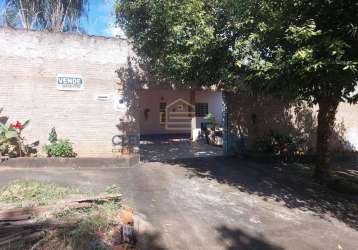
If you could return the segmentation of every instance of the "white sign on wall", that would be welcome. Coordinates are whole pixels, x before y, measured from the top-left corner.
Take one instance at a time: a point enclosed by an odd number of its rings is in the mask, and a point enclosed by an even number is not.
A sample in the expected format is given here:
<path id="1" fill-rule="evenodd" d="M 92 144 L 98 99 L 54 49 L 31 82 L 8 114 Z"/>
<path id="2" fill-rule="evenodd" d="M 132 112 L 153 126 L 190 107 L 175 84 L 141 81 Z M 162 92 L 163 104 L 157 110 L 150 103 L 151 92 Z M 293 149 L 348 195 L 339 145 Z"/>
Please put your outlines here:
<path id="1" fill-rule="evenodd" d="M 56 82 L 57 88 L 58 90 L 73 91 L 79 91 L 84 89 L 84 87 L 85 83 L 83 78 L 81 75 L 65 74 L 58 74 L 56 77 Z"/>
<path id="2" fill-rule="evenodd" d="M 112 96 L 111 94 L 98 94 L 95 96 L 95 100 L 99 102 L 106 102 L 111 100 Z"/>

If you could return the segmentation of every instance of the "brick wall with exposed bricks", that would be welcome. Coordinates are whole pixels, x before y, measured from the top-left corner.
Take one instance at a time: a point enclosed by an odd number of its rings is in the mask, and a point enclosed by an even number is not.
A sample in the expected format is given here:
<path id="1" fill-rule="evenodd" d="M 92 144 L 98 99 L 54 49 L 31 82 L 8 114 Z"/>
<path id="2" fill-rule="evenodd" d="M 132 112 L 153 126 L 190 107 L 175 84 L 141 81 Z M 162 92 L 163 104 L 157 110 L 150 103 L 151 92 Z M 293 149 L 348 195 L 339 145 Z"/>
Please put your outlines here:
<path id="1" fill-rule="evenodd" d="M 39 140 L 41 149 L 43 144 L 48 143 L 48 134 L 53 126 L 55 127 L 59 138 L 68 138 L 74 143 L 74 147 L 79 156 L 88 157 L 94 156 L 111 157 L 119 155 L 117 150 L 112 144 L 112 136 L 122 133 L 117 126 L 125 116 L 124 112 L 115 109 L 114 102 L 123 83 L 118 77 L 116 70 L 122 67 L 126 67 L 129 54 L 129 47 L 126 41 L 112 38 L 96 37 L 74 34 L 27 31 L 2 28 L 0 32 L 0 109 L 3 109 L 0 116 L 9 116 L 9 122 L 18 120 L 23 121 L 30 119 L 30 125 L 23 131 L 28 143 Z M 59 74 L 71 74 L 80 75 L 85 83 L 84 89 L 77 91 L 61 91 L 56 88 L 56 78 Z M 96 100 L 96 95 L 102 95 L 110 97 L 106 100 Z"/>

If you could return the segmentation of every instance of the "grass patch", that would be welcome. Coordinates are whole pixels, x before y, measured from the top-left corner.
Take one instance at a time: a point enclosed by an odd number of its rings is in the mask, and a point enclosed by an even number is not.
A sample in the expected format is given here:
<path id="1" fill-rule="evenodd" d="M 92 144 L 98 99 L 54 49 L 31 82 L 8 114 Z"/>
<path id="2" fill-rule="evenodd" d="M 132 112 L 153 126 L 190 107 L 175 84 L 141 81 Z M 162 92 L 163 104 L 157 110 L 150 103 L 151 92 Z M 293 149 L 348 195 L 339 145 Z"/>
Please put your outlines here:
<path id="1" fill-rule="evenodd" d="M 65 198 L 70 195 L 85 194 L 78 189 L 69 187 L 60 186 L 55 184 L 50 183 L 27 180 L 20 180 L 12 183 L 3 188 L 0 193 L 0 202 L 11 203 L 15 205 L 20 207 L 32 205 L 46 205 L 54 201 L 60 200 Z"/>
<path id="2" fill-rule="evenodd" d="M 111 229 L 118 224 L 118 215 L 122 205 L 117 202 L 107 202 L 102 204 L 94 206 L 95 207 L 85 210 L 85 215 L 82 219 L 79 224 L 75 229 L 67 231 L 65 230 L 60 231 L 60 238 L 64 240 L 64 244 L 71 247 L 73 249 L 110 249 L 107 243 L 103 240 L 104 238 L 110 241 L 111 237 Z M 76 215 L 72 211 L 62 218 L 64 220 L 68 219 L 71 220 L 75 216 L 78 216 L 78 211 Z"/>
<path id="3" fill-rule="evenodd" d="M 57 214 L 57 217 L 65 221 L 67 220 L 71 221 L 74 218 L 82 218 L 77 227 L 71 230 L 62 230 L 58 232 L 58 236 L 55 240 L 57 244 L 60 242 L 61 246 L 69 247 L 69 249 L 80 249 L 78 250 L 93 249 L 100 250 L 111 249 L 110 245 L 111 237 L 111 229 L 117 225 L 119 221 L 119 212 L 123 205 L 119 202 L 112 201 L 108 202 L 100 203 L 88 209 L 77 210 L 71 209 Z M 105 194 L 113 194 L 111 195 L 119 194 L 119 187 L 114 185 L 106 188 Z M 48 245 L 54 245 L 53 241 L 49 241 Z"/>
<path id="4" fill-rule="evenodd" d="M 65 222 L 78 221 L 78 224 L 73 228 L 61 229 L 53 230 L 41 247 L 35 249 L 74 249 L 78 250 L 93 249 L 110 249 L 112 231 L 119 222 L 119 214 L 122 208 L 121 201 L 112 201 L 94 203 L 91 208 L 77 209 L 66 209 L 54 214 L 54 218 L 59 221 Z M 36 205 L 45 205 L 58 202 L 61 200 L 73 195 L 84 197 L 90 195 L 90 193 L 81 192 L 79 189 L 61 186 L 56 184 L 34 181 L 15 181 L 1 190 L 0 197 L 1 202 L 14 204 L 23 207 L 27 204 Z M 113 185 L 106 188 L 103 194 L 116 195 L 120 195 L 120 190 L 118 186 Z M 28 249 L 23 247 L 20 241 L 8 249 Z"/>

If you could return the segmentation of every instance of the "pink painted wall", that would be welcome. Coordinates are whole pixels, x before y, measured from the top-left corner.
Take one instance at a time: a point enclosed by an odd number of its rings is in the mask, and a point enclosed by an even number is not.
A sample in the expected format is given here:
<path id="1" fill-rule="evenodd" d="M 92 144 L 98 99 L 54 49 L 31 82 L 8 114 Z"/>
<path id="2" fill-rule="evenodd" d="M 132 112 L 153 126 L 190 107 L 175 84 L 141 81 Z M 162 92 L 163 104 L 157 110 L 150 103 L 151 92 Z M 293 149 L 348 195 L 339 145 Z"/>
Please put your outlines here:
<path id="1" fill-rule="evenodd" d="M 209 91 L 196 91 L 196 102 L 198 103 L 203 102 L 207 102 L 208 103 L 208 107 L 209 113 L 212 113 L 215 117 L 218 123 L 222 124 L 223 118 L 223 103 L 222 92 L 220 91 L 213 91 L 207 90 Z"/>
<path id="2" fill-rule="evenodd" d="M 190 90 L 177 90 L 155 89 L 150 89 L 148 90 L 141 90 L 140 97 L 140 132 L 142 135 L 151 134 L 168 134 L 183 133 L 183 131 L 167 130 L 164 127 L 160 125 L 160 102 L 166 102 L 168 105 L 173 102 L 180 98 L 190 103 Z M 207 102 L 208 106 L 209 112 L 213 113 L 219 122 L 223 121 L 222 120 L 222 92 L 206 91 L 195 91 L 195 102 Z M 148 118 L 146 121 L 144 113 L 146 109 L 149 109 Z"/>

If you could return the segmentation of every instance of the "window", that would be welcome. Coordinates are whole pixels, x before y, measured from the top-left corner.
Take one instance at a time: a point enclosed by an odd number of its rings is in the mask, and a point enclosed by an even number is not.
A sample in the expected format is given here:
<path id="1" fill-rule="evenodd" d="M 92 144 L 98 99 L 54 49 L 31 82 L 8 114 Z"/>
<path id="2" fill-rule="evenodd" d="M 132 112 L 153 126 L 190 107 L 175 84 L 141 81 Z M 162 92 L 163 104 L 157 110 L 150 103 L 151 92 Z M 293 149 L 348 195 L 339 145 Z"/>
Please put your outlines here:
<path id="1" fill-rule="evenodd" d="M 166 120 L 166 103 L 162 102 L 160 104 L 160 124 L 165 124 Z"/>
<path id="2" fill-rule="evenodd" d="M 208 103 L 196 103 L 195 106 L 195 111 L 196 117 L 205 117 L 208 113 Z"/>
<path id="3" fill-rule="evenodd" d="M 182 112 L 184 110 L 184 106 L 182 104 L 178 104 L 180 105 L 177 105 L 177 110 L 178 112 Z"/>
<path id="4" fill-rule="evenodd" d="M 162 102 L 160 104 L 160 112 L 165 112 L 166 108 L 166 103 Z"/>

